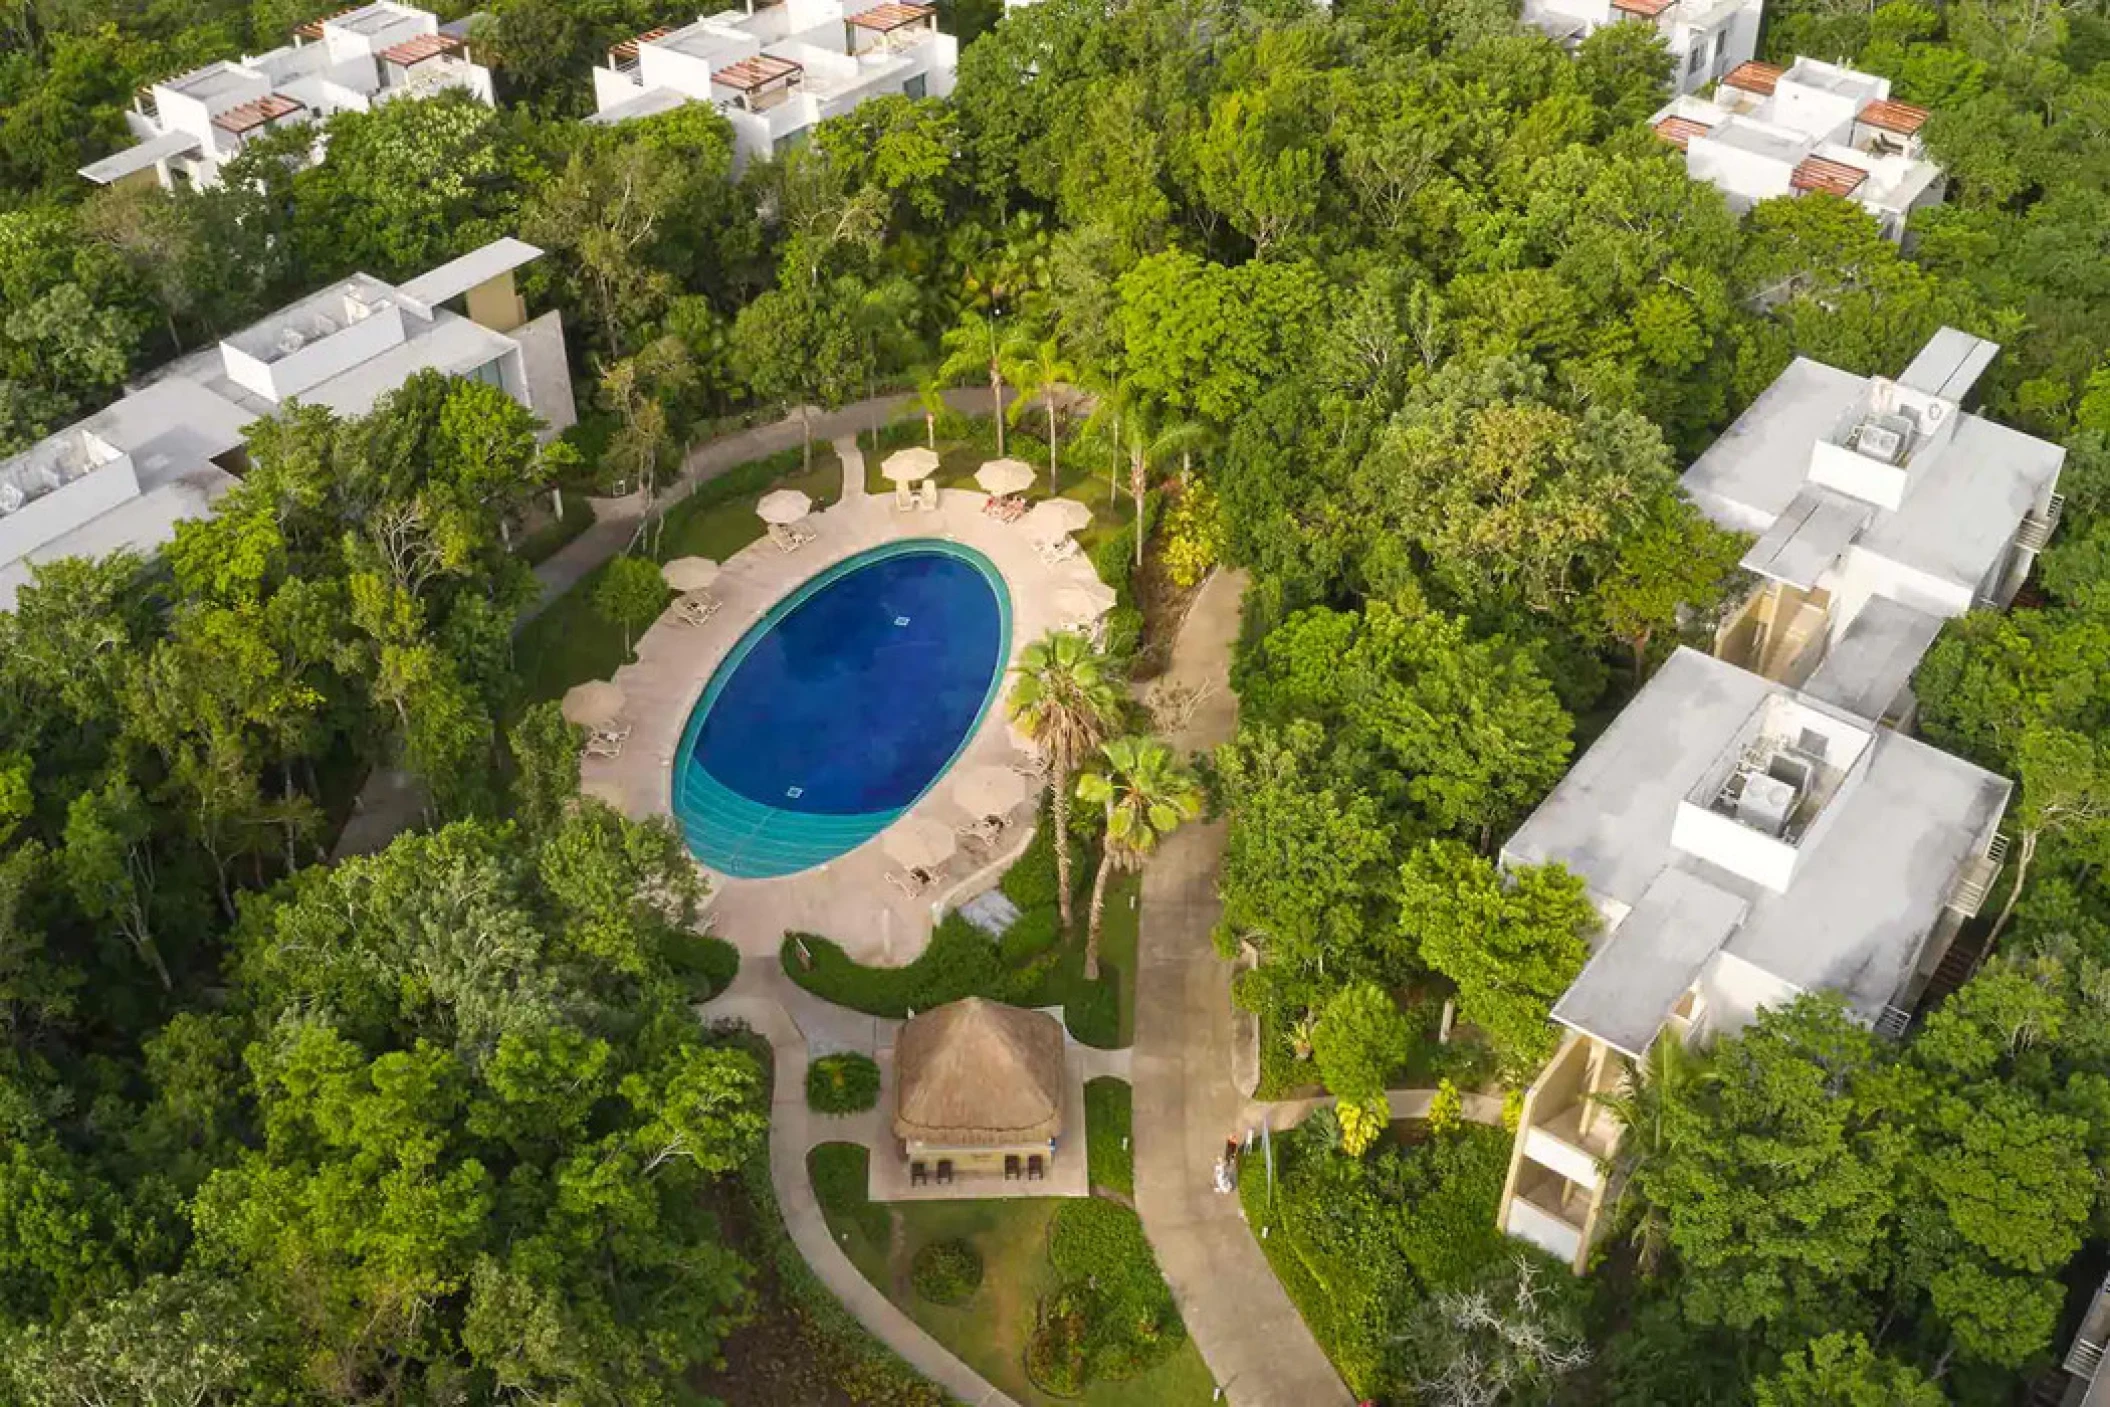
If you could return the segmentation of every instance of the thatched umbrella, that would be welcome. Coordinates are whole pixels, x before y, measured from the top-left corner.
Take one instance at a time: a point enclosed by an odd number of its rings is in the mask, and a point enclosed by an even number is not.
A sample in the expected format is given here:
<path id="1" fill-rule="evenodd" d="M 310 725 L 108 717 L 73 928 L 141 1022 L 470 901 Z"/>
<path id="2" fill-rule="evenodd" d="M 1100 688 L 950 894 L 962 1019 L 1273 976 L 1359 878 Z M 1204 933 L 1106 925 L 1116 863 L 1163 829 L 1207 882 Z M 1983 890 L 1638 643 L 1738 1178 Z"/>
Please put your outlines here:
<path id="1" fill-rule="evenodd" d="M 976 471 L 975 478 L 979 486 L 992 495 L 1005 496 L 1022 493 L 1032 485 L 1037 477 L 1035 469 L 1027 462 L 1013 458 L 1002 458 L 986 462 Z"/>
<path id="2" fill-rule="evenodd" d="M 947 1147 L 1021 1147 L 1045 1143 L 1062 1133 L 1065 1078 L 1063 1029 L 1050 1015 L 968 997 L 918 1015 L 901 1027 L 895 1045 L 896 1097 L 893 1132 L 908 1142 Z"/>
<path id="3" fill-rule="evenodd" d="M 912 447 L 892 453 L 882 462 L 881 474 L 887 481 L 898 484 L 908 484 L 922 481 L 936 475 L 941 463 L 938 453 L 923 447 Z"/>
<path id="4" fill-rule="evenodd" d="M 929 816 L 908 816 L 894 823 L 881 837 L 882 849 L 897 862 L 909 868 L 929 869 L 943 864 L 957 849 L 957 837 L 951 828 Z"/>
<path id="5" fill-rule="evenodd" d="M 1086 582 L 1065 584 L 1055 592 L 1054 604 L 1059 615 L 1066 621 L 1091 621 L 1102 617 L 1116 605 L 1119 598 L 1113 589 L 1096 580 Z"/>
<path id="6" fill-rule="evenodd" d="M 574 687 L 566 692 L 560 704 L 560 712 L 567 721 L 582 727 L 593 728 L 603 727 L 619 718 L 628 700 L 620 687 L 608 681 L 592 681 Z"/>
<path id="7" fill-rule="evenodd" d="M 966 812 L 975 817 L 998 816 L 1006 814 L 1024 800 L 1033 785 L 1016 770 L 1008 767 L 985 764 L 963 769 L 953 777 L 952 786 L 953 797 Z"/>
<path id="8" fill-rule="evenodd" d="M 714 583 L 721 571 L 719 564 L 705 557 L 681 557 L 662 566 L 662 576 L 668 587 L 676 592 L 685 593 L 706 589 Z"/>
<path id="9" fill-rule="evenodd" d="M 1091 520 L 1091 511 L 1086 505 L 1069 498 L 1050 498 L 1034 504 L 1019 522 L 1028 535 L 1038 540 L 1053 541 L 1088 526 Z"/>
<path id="10" fill-rule="evenodd" d="M 811 511 L 812 501 L 809 495 L 799 490 L 779 489 L 763 496 L 758 502 L 756 511 L 764 522 L 774 525 L 788 525 L 806 517 Z"/>

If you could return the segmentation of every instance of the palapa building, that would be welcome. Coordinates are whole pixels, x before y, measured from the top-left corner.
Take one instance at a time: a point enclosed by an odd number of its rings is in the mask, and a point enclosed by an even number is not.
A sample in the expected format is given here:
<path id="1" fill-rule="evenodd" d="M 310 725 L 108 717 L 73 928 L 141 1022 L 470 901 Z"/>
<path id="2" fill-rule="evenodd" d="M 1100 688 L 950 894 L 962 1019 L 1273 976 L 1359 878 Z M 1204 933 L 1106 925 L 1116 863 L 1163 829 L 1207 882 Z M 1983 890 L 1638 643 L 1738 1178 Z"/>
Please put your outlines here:
<path id="1" fill-rule="evenodd" d="M 1064 1029 L 1052 1015 L 969 997 L 913 1017 L 900 1029 L 895 1048 L 896 1096 L 893 1127 L 911 1164 L 947 1163 L 960 1172 L 1018 1174 L 1020 1166 L 1051 1157 L 1063 1131 L 1066 1082 Z"/>

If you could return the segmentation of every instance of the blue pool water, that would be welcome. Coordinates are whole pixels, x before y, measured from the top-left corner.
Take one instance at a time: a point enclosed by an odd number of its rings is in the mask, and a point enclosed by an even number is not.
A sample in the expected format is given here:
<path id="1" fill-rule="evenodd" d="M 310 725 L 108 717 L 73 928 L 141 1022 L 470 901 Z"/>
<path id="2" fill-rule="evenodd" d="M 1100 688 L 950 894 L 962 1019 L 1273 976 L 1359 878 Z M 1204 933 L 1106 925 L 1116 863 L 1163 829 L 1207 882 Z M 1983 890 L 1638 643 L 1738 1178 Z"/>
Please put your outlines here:
<path id="1" fill-rule="evenodd" d="M 1009 647 L 1010 604 L 1000 576 L 984 556 L 957 544 L 919 540 L 887 545 L 840 563 L 798 587 L 743 636 L 715 673 L 687 724 L 674 766 L 672 802 L 693 854 L 714 869 L 731 876 L 755 878 L 792 874 L 856 847 L 898 818 L 942 776 L 976 728 L 999 688 Z"/>

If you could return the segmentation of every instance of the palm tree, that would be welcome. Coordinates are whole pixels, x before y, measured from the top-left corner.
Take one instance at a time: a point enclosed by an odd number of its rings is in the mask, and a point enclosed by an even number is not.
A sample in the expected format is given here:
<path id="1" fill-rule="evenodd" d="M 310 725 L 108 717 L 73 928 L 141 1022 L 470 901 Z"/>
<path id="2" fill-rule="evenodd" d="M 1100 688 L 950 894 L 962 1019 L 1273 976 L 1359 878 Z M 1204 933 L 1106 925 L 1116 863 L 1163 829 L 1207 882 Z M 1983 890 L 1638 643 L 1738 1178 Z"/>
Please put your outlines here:
<path id="1" fill-rule="evenodd" d="M 1101 862 L 1094 882 L 1084 966 L 1085 980 L 1096 980 L 1106 886 L 1113 870 L 1138 871 L 1166 836 L 1201 813 L 1204 796 L 1199 778 L 1163 740 L 1130 735 L 1108 741 L 1102 749 L 1104 768 L 1079 777 L 1078 799 L 1105 807 L 1106 823 Z"/>
<path id="2" fill-rule="evenodd" d="M 1191 420 L 1173 420 L 1156 424 L 1148 440 L 1131 459 L 1131 491 L 1136 510 L 1135 565 L 1140 568 L 1144 558 L 1145 534 L 1143 511 L 1147 486 L 1145 481 L 1148 468 L 1165 462 L 1177 456 L 1181 463 L 1181 482 L 1184 486 L 1191 478 L 1193 453 L 1209 441 L 1209 429 L 1200 422 Z"/>
<path id="3" fill-rule="evenodd" d="M 928 446 L 935 453 L 937 444 L 937 425 L 939 417 L 947 411 L 941 382 L 933 381 L 919 386 L 916 392 L 916 402 L 926 426 Z"/>
<path id="4" fill-rule="evenodd" d="M 1619 1089 L 1589 1096 L 1622 1126 L 1623 1134 L 1604 1168 L 1609 1183 L 1619 1188 L 1618 1202 L 1624 1202 L 1637 1174 L 1658 1161 L 1675 1147 L 1679 1135 L 1672 1110 L 1714 1077 L 1674 1030 L 1663 1032 L 1639 1065 L 1630 1064 Z M 1668 1247 L 1668 1217 L 1661 1206 L 1642 1195 L 1630 1235 L 1636 1249 L 1637 1265 L 1644 1275 L 1653 1275 Z"/>
<path id="5" fill-rule="evenodd" d="M 1053 495 L 1059 491 L 1058 431 L 1056 392 L 1076 379 L 1075 369 L 1063 360 L 1058 342 L 1053 337 L 1036 339 L 1026 329 L 1021 329 L 1003 346 L 1003 357 L 1008 375 L 1018 394 L 1008 411 L 1013 422 L 1024 413 L 1034 397 L 1040 397 L 1046 415 L 1050 461 L 1049 493 Z"/>
<path id="6" fill-rule="evenodd" d="M 940 379 L 961 383 L 986 373 L 992 392 L 998 456 L 1004 455 L 1004 391 L 1005 381 L 997 317 L 971 310 L 964 314 L 960 323 L 943 334 L 941 346 L 946 356 L 938 371 Z"/>
<path id="7" fill-rule="evenodd" d="M 1056 630 L 1027 646 L 1014 670 L 1017 677 L 1007 701 L 1007 710 L 1022 732 L 1035 743 L 1043 763 L 1045 784 L 1051 789 L 1051 807 L 1058 872 L 1060 920 L 1065 933 L 1073 928 L 1069 819 L 1071 794 L 1070 780 L 1080 763 L 1109 736 L 1119 717 L 1123 699 L 1118 685 L 1104 670 L 1104 660 L 1094 646 L 1080 634 Z"/>

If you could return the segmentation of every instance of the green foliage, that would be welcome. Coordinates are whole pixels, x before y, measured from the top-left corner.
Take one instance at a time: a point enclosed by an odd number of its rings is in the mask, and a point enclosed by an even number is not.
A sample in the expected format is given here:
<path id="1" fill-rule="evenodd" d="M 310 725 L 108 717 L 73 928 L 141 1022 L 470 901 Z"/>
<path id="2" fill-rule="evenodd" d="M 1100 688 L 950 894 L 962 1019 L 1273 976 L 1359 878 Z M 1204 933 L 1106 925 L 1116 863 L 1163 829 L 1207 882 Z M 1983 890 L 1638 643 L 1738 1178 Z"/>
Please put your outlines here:
<path id="1" fill-rule="evenodd" d="M 862 1144 L 822 1143 L 807 1154 L 807 1164 L 816 1199 L 829 1216 L 854 1222 L 876 1244 L 885 1244 L 890 1233 L 886 1208 L 868 1201 L 869 1152 Z"/>
<path id="2" fill-rule="evenodd" d="M 1088 1180 L 1091 1187 L 1133 1196 L 1134 1186 L 1132 1138 L 1132 1090 L 1127 1082 L 1109 1076 L 1088 1080 L 1084 1087 L 1087 1136 Z"/>
<path id="3" fill-rule="evenodd" d="M 1386 1091 L 1391 1074 L 1404 1064 L 1413 1029 L 1384 989 L 1367 982 L 1343 988 L 1325 1004 L 1311 1038 L 1319 1070 L 1328 1089 L 1346 1101 L 1366 1101 Z"/>
<path id="4" fill-rule="evenodd" d="M 649 558 L 625 555 L 608 563 L 594 591 L 593 601 L 596 609 L 623 637 L 626 655 L 633 639 L 654 622 L 665 609 L 672 593 L 662 578 L 658 564 Z"/>
<path id="5" fill-rule="evenodd" d="M 837 1053 L 815 1058 L 807 1065 L 806 1098 L 809 1109 L 822 1114 L 849 1114 L 869 1110 L 876 1105 L 880 1090 L 880 1073 L 877 1065 L 870 1057 L 855 1053 Z"/>
<path id="6" fill-rule="evenodd" d="M 1056 1331 L 1057 1339 L 1082 1351 L 1084 1380 L 1132 1378 L 1164 1359 L 1185 1338 L 1185 1330 L 1135 1213 L 1111 1202 L 1093 1197 L 1065 1200 L 1055 1216 L 1049 1234 L 1049 1258 L 1066 1283 L 1053 1299 L 1084 1320 L 1081 1334 L 1068 1323 Z M 1043 1305 L 1042 1325 L 1070 1317 L 1059 1308 Z"/>
<path id="7" fill-rule="evenodd" d="M 1401 929 L 1429 967 L 1457 983 L 1460 1015 L 1486 1032 L 1507 1067 L 1520 1072 L 1536 1068 L 1552 1053 L 1557 1041 L 1548 1017 L 1553 1003 L 1581 970 L 1600 920 L 1579 878 L 1558 865 L 1518 866 L 1502 872 L 1454 842 L 1433 842 L 1411 853 L 1401 871 Z"/>
<path id="8" fill-rule="evenodd" d="M 1948 1400 L 1938 1386 L 1913 1369 L 1877 1355 L 1859 1334 L 1831 1333 L 1788 1355 L 1779 1371 L 1757 1381 L 1753 1386 L 1757 1407 L 1939 1407 Z"/>
<path id="9" fill-rule="evenodd" d="M 981 1257 L 971 1244 L 963 1240 L 951 1239 L 927 1243 L 917 1250 L 911 1262 L 911 1282 L 917 1295 L 930 1303 L 949 1306 L 959 1304 L 971 1297 L 980 1286 L 983 1270 Z"/>

